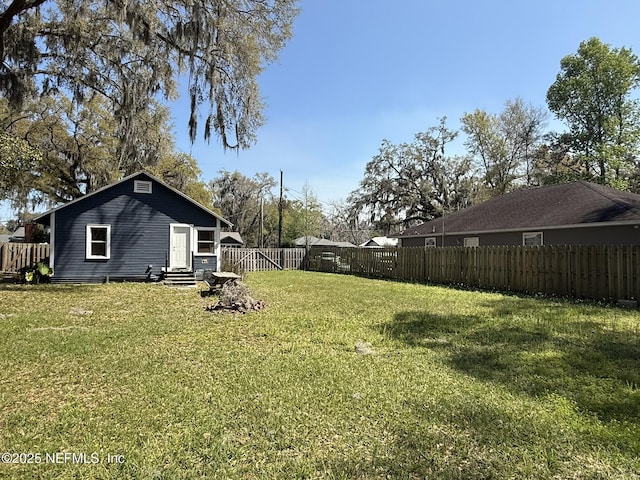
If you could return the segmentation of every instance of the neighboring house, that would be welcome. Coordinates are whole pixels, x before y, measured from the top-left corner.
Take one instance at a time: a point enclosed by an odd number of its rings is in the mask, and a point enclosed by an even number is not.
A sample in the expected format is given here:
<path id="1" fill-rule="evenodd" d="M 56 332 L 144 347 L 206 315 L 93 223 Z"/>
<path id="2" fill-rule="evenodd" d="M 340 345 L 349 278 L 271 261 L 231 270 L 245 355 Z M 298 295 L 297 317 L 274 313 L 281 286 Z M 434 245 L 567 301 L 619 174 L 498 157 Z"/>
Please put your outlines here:
<path id="1" fill-rule="evenodd" d="M 108 280 L 142 280 L 166 272 L 192 272 L 197 269 L 219 270 L 221 227 L 231 225 L 228 221 L 148 173 L 139 172 L 41 215 L 34 220 L 50 228 L 50 266 L 54 269 L 53 282 L 93 283 Z"/>
<path id="2" fill-rule="evenodd" d="M 221 232 L 220 237 L 220 242 L 223 247 L 240 248 L 244 246 L 244 242 L 239 232 Z"/>
<path id="3" fill-rule="evenodd" d="M 10 239 L 11 235 L 3 234 L 1 235 L 0 236 L 0 243 L 6 243 L 10 242 Z"/>
<path id="4" fill-rule="evenodd" d="M 398 236 L 403 247 L 414 246 L 480 246 L 494 245 L 640 245 L 640 195 L 582 181 L 572 183 L 518 190 L 408 229 Z"/>
<path id="5" fill-rule="evenodd" d="M 294 243 L 296 247 L 326 246 L 335 247 L 355 247 L 355 245 L 349 242 L 336 241 L 332 241 L 327 239 L 318 238 L 313 236 L 304 236 L 306 237 L 301 237 L 295 240 Z"/>
<path id="6" fill-rule="evenodd" d="M 8 241 L 11 242 L 21 243 L 25 241 L 25 227 L 23 226 L 18 228 L 17 228 L 15 232 L 9 236 L 8 237 Z"/>
<path id="7" fill-rule="evenodd" d="M 312 236 L 305 236 L 295 239 L 294 243 L 296 247 L 305 247 L 310 246 L 314 244 L 320 240 L 318 237 Z"/>
<path id="8" fill-rule="evenodd" d="M 392 247 L 396 247 L 398 244 L 398 238 L 392 238 L 381 236 L 372 238 L 359 246 L 364 247 L 373 248 Z"/>

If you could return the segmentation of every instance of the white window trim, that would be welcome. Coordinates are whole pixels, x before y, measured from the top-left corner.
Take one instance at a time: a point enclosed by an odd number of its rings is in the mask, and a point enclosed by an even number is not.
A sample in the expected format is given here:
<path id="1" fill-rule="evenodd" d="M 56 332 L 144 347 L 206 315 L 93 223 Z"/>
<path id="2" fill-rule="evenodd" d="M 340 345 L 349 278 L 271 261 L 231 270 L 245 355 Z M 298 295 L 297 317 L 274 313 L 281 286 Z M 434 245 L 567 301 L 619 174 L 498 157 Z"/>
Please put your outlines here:
<path id="1" fill-rule="evenodd" d="M 52 212 L 50 216 L 50 227 L 49 240 L 50 250 L 49 265 L 51 269 L 55 272 L 55 250 L 56 244 L 55 235 L 56 213 Z"/>
<path id="2" fill-rule="evenodd" d="M 466 247 L 475 247 L 479 246 L 479 239 L 478 235 L 473 237 L 464 237 L 463 242 L 463 246 Z"/>
<path id="3" fill-rule="evenodd" d="M 105 260 L 110 259 L 111 235 L 111 225 L 107 224 L 86 224 L 86 259 L 95 260 Z M 91 232 L 92 228 L 106 228 L 107 232 L 106 239 L 106 256 L 94 255 L 91 254 L 91 249 L 92 239 Z"/>
<path id="4" fill-rule="evenodd" d="M 138 193 L 151 194 L 152 192 L 152 185 L 153 185 L 151 181 L 135 180 L 134 181 L 134 193 Z"/>
<path id="5" fill-rule="evenodd" d="M 543 232 L 539 231 L 540 232 L 523 232 L 522 237 L 522 245 L 526 247 L 526 243 L 525 241 L 527 237 L 531 237 L 538 236 L 540 237 L 540 246 L 544 246 L 544 241 Z"/>
<path id="6" fill-rule="evenodd" d="M 437 242 L 436 237 L 425 237 L 425 246 L 428 247 L 435 247 L 437 246 Z"/>
<path id="7" fill-rule="evenodd" d="M 194 255 L 199 256 L 206 256 L 213 257 L 218 255 L 219 243 L 219 235 L 216 233 L 218 229 L 217 227 L 195 227 L 194 243 L 193 248 Z M 213 242 L 214 248 L 214 253 L 204 253 L 198 251 L 198 239 L 200 231 L 214 231 L 214 238 Z"/>

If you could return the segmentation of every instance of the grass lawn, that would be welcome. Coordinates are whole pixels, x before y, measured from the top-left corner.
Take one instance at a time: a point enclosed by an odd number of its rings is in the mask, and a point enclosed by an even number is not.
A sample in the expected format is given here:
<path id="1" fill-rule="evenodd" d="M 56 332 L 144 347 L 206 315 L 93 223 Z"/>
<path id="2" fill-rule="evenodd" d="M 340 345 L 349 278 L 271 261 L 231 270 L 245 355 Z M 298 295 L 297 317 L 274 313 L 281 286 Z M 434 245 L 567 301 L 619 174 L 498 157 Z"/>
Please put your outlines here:
<path id="1" fill-rule="evenodd" d="M 255 297 L 267 302 L 267 310 L 243 315 L 204 312 L 204 307 L 213 302 L 193 290 L 174 290 L 159 285 L 119 284 L 88 286 L 0 286 L 0 451 L 18 454 L 9 459 L 33 464 L 0 464 L 0 478 L 266 478 L 436 478 L 453 479 L 554 478 L 605 479 L 640 478 L 640 312 L 630 310 L 365 279 L 356 277 L 293 271 L 250 274 L 246 280 Z M 353 346 L 359 341 L 371 343 L 372 354 L 360 355 Z"/>

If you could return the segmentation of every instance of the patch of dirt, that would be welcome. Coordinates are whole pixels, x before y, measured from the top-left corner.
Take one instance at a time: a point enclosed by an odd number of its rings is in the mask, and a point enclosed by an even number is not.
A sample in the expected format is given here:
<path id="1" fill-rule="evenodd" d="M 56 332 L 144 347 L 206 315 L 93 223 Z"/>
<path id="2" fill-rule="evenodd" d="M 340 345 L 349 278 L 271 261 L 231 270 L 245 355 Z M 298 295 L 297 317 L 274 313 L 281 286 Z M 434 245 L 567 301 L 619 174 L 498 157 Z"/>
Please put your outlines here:
<path id="1" fill-rule="evenodd" d="M 354 346 L 355 350 L 356 353 L 360 355 L 370 355 L 374 354 L 374 351 L 372 347 L 371 343 L 361 341 L 357 341 Z"/>

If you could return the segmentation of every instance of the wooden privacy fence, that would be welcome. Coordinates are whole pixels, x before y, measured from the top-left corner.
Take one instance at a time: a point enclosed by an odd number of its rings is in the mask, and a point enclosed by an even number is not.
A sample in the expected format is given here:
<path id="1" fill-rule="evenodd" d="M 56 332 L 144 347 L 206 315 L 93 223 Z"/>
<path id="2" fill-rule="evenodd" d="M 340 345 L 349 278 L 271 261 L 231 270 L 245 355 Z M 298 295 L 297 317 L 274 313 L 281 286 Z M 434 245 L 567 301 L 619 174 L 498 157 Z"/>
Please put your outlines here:
<path id="1" fill-rule="evenodd" d="M 0 272 L 5 273 L 18 273 L 21 268 L 34 265 L 38 262 L 48 259 L 50 252 L 49 244 L 21 243 L 0 243 Z"/>
<path id="2" fill-rule="evenodd" d="M 309 268 L 313 270 L 347 273 L 405 281 L 428 282 L 443 284 L 458 284 L 474 287 L 580 298 L 640 300 L 640 246 L 549 246 L 535 247 L 513 246 L 488 246 L 484 247 L 419 247 L 376 249 L 354 248 L 312 248 L 309 254 Z M 332 259 L 328 252 L 335 254 Z"/>
<path id="3" fill-rule="evenodd" d="M 303 267 L 306 251 L 304 248 L 240 248 L 228 247 L 222 249 L 222 268 L 234 270 L 238 269 L 246 272 L 272 270 L 285 270 L 300 269 Z"/>

